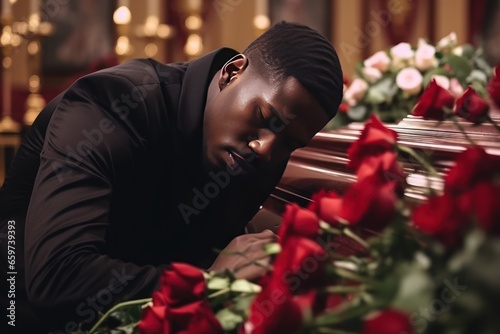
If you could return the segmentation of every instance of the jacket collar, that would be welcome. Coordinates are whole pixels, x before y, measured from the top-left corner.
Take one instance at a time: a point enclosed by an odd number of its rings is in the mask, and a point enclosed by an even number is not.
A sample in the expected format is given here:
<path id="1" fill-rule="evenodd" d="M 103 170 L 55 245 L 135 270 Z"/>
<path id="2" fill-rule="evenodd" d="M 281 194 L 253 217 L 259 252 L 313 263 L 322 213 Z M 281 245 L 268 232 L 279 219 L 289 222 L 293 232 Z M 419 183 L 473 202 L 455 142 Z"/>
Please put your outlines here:
<path id="1" fill-rule="evenodd" d="M 177 122 L 177 129 L 189 139 L 201 139 L 202 133 L 203 116 L 206 102 L 208 87 L 213 77 L 229 59 L 239 52 L 229 48 L 222 48 L 211 52 L 188 64 L 183 81 L 180 95 L 179 110 Z"/>

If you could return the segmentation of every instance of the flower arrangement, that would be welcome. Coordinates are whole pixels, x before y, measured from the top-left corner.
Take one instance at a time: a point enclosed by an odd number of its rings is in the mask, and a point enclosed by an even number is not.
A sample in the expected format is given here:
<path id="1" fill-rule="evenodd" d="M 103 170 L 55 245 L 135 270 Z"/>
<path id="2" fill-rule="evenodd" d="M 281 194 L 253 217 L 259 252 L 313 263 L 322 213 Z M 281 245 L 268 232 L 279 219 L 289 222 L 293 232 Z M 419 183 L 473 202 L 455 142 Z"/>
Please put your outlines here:
<path id="1" fill-rule="evenodd" d="M 398 143 L 398 134 L 384 125 L 377 116 L 372 115 L 358 138 L 348 150 L 349 166 L 356 171 L 357 181 L 343 194 L 321 191 L 313 196 L 313 202 L 306 208 L 293 204 L 287 206 L 279 232 L 279 242 L 266 245 L 266 252 L 275 258 L 272 265 L 258 284 L 236 278 L 233 272 L 204 272 L 187 264 L 175 263 L 162 276 L 160 289 L 149 299 L 123 303 L 110 310 L 89 333 L 111 333 L 108 318 L 120 319 L 119 330 L 146 334 L 167 333 L 215 333 L 261 334 L 266 333 L 398 334 L 407 333 L 500 333 L 498 305 L 500 294 L 500 156 L 490 154 L 470 138 L 471 145 L 456 156 L 455 164 L 443 175 L 438 174 L 431 164 L 415 151 Z M 440 120 L 458 116 L 476 124 L 487 119 L 500 132 L 500 128 L 489 115 L 490 105 L 469 86 L 457 99 L 435 79 L 430 82 L 413 109 L 413 113 L 425 118 Z M 428 175 L 442 179 L 444 186 L 440 191 L 429 186 L 426 200 L 418 201 L 405 197 L 405 173 L 399 162 L 409 156 L 420 163 Z M 500 68 L 497 68 L 486 89 L 492 101 L 500 105 Z M 350 252 L 337 246 L 350 243 Z"/>
<path id="2" fill-rule="evenodd" d="M 413 47 L 407 43 L 401 43 L 393 47 L 388 51 L 379 51 L 356 66 L 356 78 L 345 88 L 344 99 L 337 116 L 328 127 L 332 129 L 354 121 L 364 121 L 372 114 L 376 114 L 383 122 L 397 122 L 409 114 L 422 93 L 432 80 L 458 98 L 467 86 L 471 86 L 481 97 L 486 98 L 487 94 L 485 87 L 492 74 L 492 69 L 483 58 L 481 49 L 476 50 L 469 44 L 457 45 L 457 37 L 455 32 L 441 39 L 435 46 L 428 44 L 424 39 L 420 39 L 417 46 Z"/>

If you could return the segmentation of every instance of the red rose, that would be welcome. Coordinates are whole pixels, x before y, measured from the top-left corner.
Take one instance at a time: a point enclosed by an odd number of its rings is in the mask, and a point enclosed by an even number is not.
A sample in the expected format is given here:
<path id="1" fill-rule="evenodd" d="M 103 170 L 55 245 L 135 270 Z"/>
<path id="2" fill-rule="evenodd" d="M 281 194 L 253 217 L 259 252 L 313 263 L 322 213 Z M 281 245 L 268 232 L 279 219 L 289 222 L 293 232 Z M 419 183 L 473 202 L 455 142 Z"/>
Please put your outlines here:
<path id="1" fill-rule="evenodd" d="M 402 169 L 397 161 L 397 157 L 395 153 L 389 151 L 380 155 L 368 157 L 364 159 L 362 163 L 359 167 L 357 171 L 357 181 L 360 182 L 366 178 L 376 173 L 380 173 L 384 177 L 387 182 L 391 181 L 395 181 L 398 186 L 398 191 L 402 194 L 404 188 L 406 183 L 406 176 Z"/>
<path id="2" fill-rule="evenodd" d="M 364 158 L 368 156 L 378 155 L 387 151 L 393 151 L 397 140 L 397 133 L 393 130 L 387 128 L 376 116 L 372 115 L 369 122 L 367 122 L 358 140 L 355 141 L 349 148 L 347 152 L 349 159 L 348 167 L 356 169 L 358 168 Z"/>
<path id="3" fill-rule="evenodd" d="M 451 191 L 455 193 L 460 193 L 471 189 L 477 182 L 484 181 L 492 181 L 495 175 L 500 173 L 500 157 L 488 154 L 482 147 L 474 146 L 457 155 L 454 166 L 449 171 L 445 178 L 445 191 Z"/>
<path id="4" fill-rule="evenodd" d="M 170 290 L 167 296 L 167 304 L 174 306 L 180 304 L 185 304 L 197 300 L 202 299 L 204 295 L 206 286 L 204 277 L 200 269 L 187 264 L 179 263 L 172 263 L 170 269 L 165 271 L 161 278 L 161 283 L 162 287 L 168 287 Z"/>
<path id="5" fill-rule="evenodd" d="M 219 322 L 211 310 L 210 306 L 206 300 L 201 300 L 180 307 L 169 309 L 168 315 L 171 331 L 171 333 L 177 333 L 192 334 L 202 333 L 213 334 L 224 333 L 224 332 Z"/>
<path id="6" fill-rule="evenodd" d="M 341 103 L 338 108 L 339 112 L 343 113 L 347 113 L 348 112 L 350 108 L 348 104 L 344 103 Z"/>
<path id="7" fill-rule="evenodd" d="M 494 102 L 496 106 L 500 108 L 500 67 L 496 66 L 494 70 L 494 74 L 487 88 L 489 95 L 490 99 Z"/>
<path id="8" fill-rule="evenodd" d="M 223 329 L 213 313 L 205 299 L 205 291 L 206 287 L 204 278 L 201 270 L 190 265 L 178 263 L 173 263 L 170 269 L 165 270 L 160 280 L 161 285 L 159 290 L 153 293 L 152 300 L 153 305 L 145 309 L 138 327 L 139 332 L 145 334 L 184 333 L 223 333 Z"/>
<path id="9" fill-rule="evenodd" d="M 488 103 L 484 99 L 480 97 L 472 87 L 468 87 L 468 88 L 458 100 L 457 100 L 454 112 L 457 115 L 472 122 L 476 123 L 480 123 L 485 120 L 490 108 Z"/>
<path id="10" fill-rule="evenodd" d="M 319 244 L 312 240 L 306 238 L 293 236 L 288 241 L 276 258 L 273 267 L 273 271 L 271 280 L 276 280 L 287 283 L 291 292 L 304 291 L 310 287 L 319 285 L 324 280 L 324 266 L 328 256 L 323 248 Z"/>
<path id="11" fill-rule="evenodd" d="M 293 296 L 286 284 L 278 280 L 272 280 L 257 296 L 252 303 L 250 309 L 250 314 L 247 321 L 242 328 L 241 333 L 262 334 L 270 334 L 293 333 L 300 329 L 302 322 L 302 312 L 300 306 L 293 300 Z"/>
<path id="12" fill-rule="evenodd" d="M 429 84 L 419 99 L 413 110 L 413 115 L 417 116 L 421 116 L 425 119 L 443 120 L 445 117 L 445 112 L 444 108 L 453 108 L 454 102 L 454 98 L 449 91 L 438 85 L 434 79 L 429 83 Z"/>
<path id="13" fill-rule="evenodd" d="M 339 195 L 334 192 L 327 192 L 322 190 L 312 196 L 312 203 L 308 206 L 308 210 L 315 212 L 318 217 L 322 220 L 332 225 L 338 224 L 338 214 L 340 211 L 342 200 Z"/>
<path id="14" fill-rule="evenodd" d="M 487 182 L 481 182 L 470 192 L 471 208 L 475 216 L 480 227 L 487 232 L 500 236 L 500 185 Z"/>
<path id="15" fill-rule="evenodd" d="M 461 228 L 467 224 L 469 217 L 462 212 L 460 203 L 458 198 L 446 192 L 443 195 L 431 197 L 424 203 L 414 209 L 412 218 L 414 226 L 424 233 L 435 237 L 446 245 L 452 247 L 456 246 L 460 243 L 461 238 L 458 232 Z"/>
<path id="16" fill-rule="evenodd" d="M 279 229 L 278 236 L 279 236 L 281 245 L 285 245 L 290 235 L 291 236 L 300 236 L 312 239 L 318 236 L 319 232 L 319 222 L 318 218 L 314 212 L 300 207 L 296 204 L 287 205 L 285 212 L 283 215 L 282 222 Z"/>
<path id="17" fill-rule="evenodd" d="M 352 185 L 346 192 L 343 198 L 342 205 L 339 214 L 340 217 L 346 220 L 351 224 L 360 226 L 377 231 L 381 230 L 390 223 L 396 211 L 395 206 L 397 198 L 395 193 L 396 181 L 387 182 L 380 173 L 375 173 Z"/>
<path id="18" fill-rule="evenodd" d="M 373 315 L 364 321 L 362 330 L 360 334 L 393 334 L 412 333 L 412 327 L 409 320 L 409 315 L 393 309 L 387 309 Z"/>

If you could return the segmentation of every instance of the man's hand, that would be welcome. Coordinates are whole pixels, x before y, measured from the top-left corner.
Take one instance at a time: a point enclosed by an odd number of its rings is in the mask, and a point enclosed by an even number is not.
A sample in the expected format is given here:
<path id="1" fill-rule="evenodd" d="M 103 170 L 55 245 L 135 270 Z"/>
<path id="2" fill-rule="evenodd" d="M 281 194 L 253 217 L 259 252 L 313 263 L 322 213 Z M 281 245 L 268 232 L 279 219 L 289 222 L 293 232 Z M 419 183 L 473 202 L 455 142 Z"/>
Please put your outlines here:
<path id="1" fill-rule="evenodd" d="M 277 241 L 277 235 L 270 230 L 265 230 L 259 233 L 245 234 L 237 237 L 231 241 L 228 245 L 216 259 L 213 264 L 208 270 L 215 271 L 232 270 L 235 274 L 237 278 L 246 279 L 250 281 L 254 281 L 261 277 L 265 274 L 266 270 L 270 263 L 270 256 L 264 252 L 264 245 Z"/>

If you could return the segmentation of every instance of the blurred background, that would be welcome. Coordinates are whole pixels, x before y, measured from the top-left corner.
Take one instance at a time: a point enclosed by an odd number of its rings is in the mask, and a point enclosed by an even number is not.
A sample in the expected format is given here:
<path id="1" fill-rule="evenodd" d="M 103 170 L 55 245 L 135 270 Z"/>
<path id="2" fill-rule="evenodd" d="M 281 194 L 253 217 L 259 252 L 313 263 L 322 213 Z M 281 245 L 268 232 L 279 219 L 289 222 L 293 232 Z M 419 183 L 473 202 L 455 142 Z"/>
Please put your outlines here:
<path id="1" fill-rule="evenodd" d="M 242 51 L 254 39 L 276 22 L 284 20 L 306 24 L 316 29 L 332 42 L 339 54 L 346 78 L 353 77 L 356 63 L 374 53 L 403 41 L 415 44 L 420 37 L 434 43 L 451 32 L 457 33 L 459 44 L 468 43 L 478 46 L 481 42 L 481 31 L 488 22 L 493 26 L 500 21 L 486 15 L 492 0 L 190 0 L 1 0 L 2 90 L 0 108 L 0 134 L 18 133 L 29 126 L 46 103 L 82 75 L 138 57 L 151 57 L 165 63 L 191 60 L 219 47 L 226 46 Z M 17 147 L 17 137 L 2 136 L 1 146 Z M 0 166 L 11 153 L 7 150 L 0 150 Z M 491 45 L 500 45 L 494 41 Z"/>

